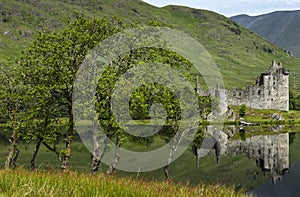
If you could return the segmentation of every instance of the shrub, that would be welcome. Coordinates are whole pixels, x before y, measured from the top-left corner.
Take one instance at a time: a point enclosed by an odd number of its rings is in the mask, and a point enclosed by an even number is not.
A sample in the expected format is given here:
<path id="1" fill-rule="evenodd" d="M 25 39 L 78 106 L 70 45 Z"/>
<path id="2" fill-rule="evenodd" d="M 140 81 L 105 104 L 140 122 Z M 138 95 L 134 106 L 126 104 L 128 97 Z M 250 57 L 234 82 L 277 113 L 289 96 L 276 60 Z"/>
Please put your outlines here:
<path id="1" fill-rule="evenodd" d="M 239 115 L 242 117 L 244 117 L 246 113 L 246 106 L 244 103 L 242 106 L 241 104 L 239 111 Z"/>

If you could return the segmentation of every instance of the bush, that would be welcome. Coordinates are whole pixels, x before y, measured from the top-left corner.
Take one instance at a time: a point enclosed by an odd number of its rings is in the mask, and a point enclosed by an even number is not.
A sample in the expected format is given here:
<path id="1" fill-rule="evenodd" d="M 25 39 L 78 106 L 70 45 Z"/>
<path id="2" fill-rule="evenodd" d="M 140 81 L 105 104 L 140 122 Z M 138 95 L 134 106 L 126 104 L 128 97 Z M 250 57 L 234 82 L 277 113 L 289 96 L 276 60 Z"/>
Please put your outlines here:
<path id="1" fill-rule="evenodd" d="M 289 94 L 289 105 L 291 110 L 300 110 L 300 95 L 296 96 L 294 92 L 290 91 Z"/>
<path id="2" fill-rule="evenodd" d="M 242 117 L 244 117 L 246 113 L 246 106 L 244 103 L 242 106 L 241 104 L 239 111 L 239 115 Z"/>

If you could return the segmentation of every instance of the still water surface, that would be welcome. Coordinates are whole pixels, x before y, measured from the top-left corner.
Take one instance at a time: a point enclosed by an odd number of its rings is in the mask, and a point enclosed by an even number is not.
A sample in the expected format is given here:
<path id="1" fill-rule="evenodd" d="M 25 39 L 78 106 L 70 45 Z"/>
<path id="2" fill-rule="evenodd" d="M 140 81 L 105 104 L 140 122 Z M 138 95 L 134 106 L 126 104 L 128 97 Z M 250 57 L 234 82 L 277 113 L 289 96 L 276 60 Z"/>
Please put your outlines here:
<path id="1" fill-rule="evenodd" d="M 300 131 L 300 126 L 270 127 L 249 127 L 245 128 L 245 132 L 241 132 L 239 127 L 230 126 L 224 128 L 216 138 L 215 145 L 206 156 L 196 156 L 199 151 L 190 147 L 186 152 L 170 165 L 168 169 L 170 178 L 176 182 L 188 182 L 193 185 L 201 183 L 219 183 L 229 185 L 234 185 L 238 188 L 245 188 L 247 192 L 252 193 L 258 196 L 299 196 L 300 192 Z M 88 172 L 91 164 L 90 158 L 90 154 L 80 142 L 76 142 L 71 160 L 71 169 Z M 54 154 L 42 148 L 37 158 L 37 166 L 49 168 L 55 167 L 59 168 L 59 163 Z M 162 168 L 154 171 L 143 173 L 129 173 L 120 171 L 116 171 L 116 176 L 129 176 L 148 179 L 164 180 L 164 174 Z M 19 165 L 29 166 L 33 145 L 21 145 L 21 151 L 19 161 Z M 0 159 L 3 164 L 7 151 L 8 145 L 1 145 Z M 140 145 L 139 151 L 147 150 L 146 145 Z M 134 149 L 137 145 L 129 144 L 128 147 Z M 157 146 L 162 143 L 163 139 L 153 145 Z M 105 171 L 107 166 L 102 165 L 101 170 Z"/>

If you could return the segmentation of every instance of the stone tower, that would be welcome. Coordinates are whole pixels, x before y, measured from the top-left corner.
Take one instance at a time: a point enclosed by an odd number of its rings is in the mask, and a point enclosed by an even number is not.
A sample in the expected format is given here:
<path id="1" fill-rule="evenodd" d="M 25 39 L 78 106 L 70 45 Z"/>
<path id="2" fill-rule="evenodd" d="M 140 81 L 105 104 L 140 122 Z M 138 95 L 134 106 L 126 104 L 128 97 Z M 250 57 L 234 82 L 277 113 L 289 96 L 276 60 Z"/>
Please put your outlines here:
<path id="1" fill-rule="evenodd" d="M 274 60 L 271 66 L 266 72 L 262 73 L 257 77 L 256 84 L 247 87 L 242 89 L 238 89 L 228 90 L 227 93 L 228 101 L 228 105 L 232 105 L 237 106 L 244 104 L 249 107 L 255 109 L 272 109 L 285 111 L 289 111 L 289 71 L 284 69 L 281 63 L 277 64 Z"/>
<path id="2" fill-rule="evenodd" d="M 284 111 L 289 111 L 289 71 L 284 69 L 281 63 L 277 63 L 273 60 L 272 64 L 268 70 L 258 76 L 254 85 L 247 86 L 246 88 L 235 88 L 231 90 L 221 89 L 217 85 L 216 89 L 206 91 L 200 88 L 198 78 L 197 79 L 196 89 L 197 93 L 201 96 L 214 96 L 220 100 L 220 114 L 224 114 L 227 110 L 227 106 L 239 106 L 244 104 L 248 107 L 255 109 L 272 109 Z"/>

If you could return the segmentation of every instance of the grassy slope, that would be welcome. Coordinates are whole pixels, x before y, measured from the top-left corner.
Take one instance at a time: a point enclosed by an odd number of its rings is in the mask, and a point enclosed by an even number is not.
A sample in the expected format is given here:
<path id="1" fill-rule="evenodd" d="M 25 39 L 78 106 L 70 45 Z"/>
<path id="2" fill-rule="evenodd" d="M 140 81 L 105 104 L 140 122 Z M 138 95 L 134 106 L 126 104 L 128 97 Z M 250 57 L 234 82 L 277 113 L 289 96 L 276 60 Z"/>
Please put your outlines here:
<path id="1" fill-rule="evenodd" d="M 269 67 L 273 59 L 282 62 L 285 67 L 292 70 L 295 68 L 300 72 L 300 61 L 285 54 L 283 50 L 273 45 L 256 34 L 234 23 L 225 17 L 209 11 L 199 10 L 183 7 L 173 6 L 169 6 L 162 8 L 157 8 L 137 0 L 94 0 L 84 1 L 76 0 L 72 1 L 64 0 L 32 0 L 28 1 L 22 0 L 12 0 L 10 1 L 0 0 L 0 13 L 3 13 L 1 22 L 5 18 L 5 22 L 0 23 L 0 60 L 4 62 L 7 58 L 16 59 L 21 50 L 26 48 L 32 40 L 37 31 L 44 28 L 55 29 L 61 29 L 66 23 L 68 18 L 72 18 L 72 11 L 77 10 L 88 16 L 116 16 L 126 21 L 146 21 L 153 18 L 160 20 L 172 25 L 177 29 L 187 33 L 199 41 L 208 51 L 212 56 L 219 67 L 224 78 L 226 88 L 241 87 L 254 83 L 257 76 Z M 272 53 L 264 51 L 270 49 Z M 296 83 L 300 84 L 300 77 Z M 2 34 L 9 31 L 7 35 Z"/>
<path id="2" fill-rule="evenodd" d="M 299 35 L 300 31 L 298 27 L 299 27 L 300 23 L 300 14 L 299 16 L 300 11 L 279 11 L 271 13 L 252 17 L 244 15 L 236 16 L 231 18 L 240 24 L 258 33 L 262 36 L 281 47 L 285 48 L 291 51 L 296 57 L 300 58 L 300 44 Z"/>

